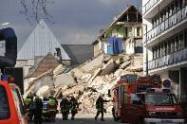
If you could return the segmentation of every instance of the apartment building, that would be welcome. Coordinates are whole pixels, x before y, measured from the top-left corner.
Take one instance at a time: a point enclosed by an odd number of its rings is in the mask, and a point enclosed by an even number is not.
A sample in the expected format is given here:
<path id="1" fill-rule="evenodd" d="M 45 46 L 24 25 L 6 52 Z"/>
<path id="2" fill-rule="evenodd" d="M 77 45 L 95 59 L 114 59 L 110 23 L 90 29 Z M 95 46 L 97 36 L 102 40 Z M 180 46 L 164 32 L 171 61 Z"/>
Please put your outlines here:
<path id="1" fill-rule="evenodd" d="M 162 80 L 169 79 L 172 83 L 172 88 L 175 94 L 179 97 L 180 101 L 187 101 L 187 0 L 143 0 L 143 5 L 142 9 L 143 14 L 144 36 L 143 40 L 144 44 L 144 60 L 145 66 L 144 71 L 151 75 L 154 74 L 160 74 L 162 79 Z"/>

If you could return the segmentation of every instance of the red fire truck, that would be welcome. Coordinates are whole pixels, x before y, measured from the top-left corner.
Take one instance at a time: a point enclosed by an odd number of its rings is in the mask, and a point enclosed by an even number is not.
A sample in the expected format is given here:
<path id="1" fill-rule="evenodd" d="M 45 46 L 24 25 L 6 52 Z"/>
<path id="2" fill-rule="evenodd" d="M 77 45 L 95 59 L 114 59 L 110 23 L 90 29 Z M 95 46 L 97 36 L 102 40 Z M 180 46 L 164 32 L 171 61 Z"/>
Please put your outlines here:
<path id="1" fill-rule="evenodd" d="M 148 123 L 146 124 L 159 123 L 163 124 L 170 123 L 184 123 L 183 114 L 182 108 L 181 107 L 178 103 L 176 98 L 175 95 L 170 92 L 170 89 L 162 88 L 161 89 L 161 84 L 159 80 L 153 80 L 152 76 L 144 77 L 139 77 L 139 78 L 135 75 L 126 75 L 121 78 L 113 88 L 113 97 L 114 113 L 113 113 L 116 120 L 118 120 L 122 122 L 134 124 L 139 124 Z"/>
<path id="2" fill-rule="evenodd" d="M 16 74 L 15 76 L 13 71 L 12 71 L 16 63 L 17 53 L 17 38 L 15 33 L 13 29 L 11 28 L 2 28 L 4 29 L 0 29 L 0 124 L 27 124 L 27 115 L 24 110 L 24 105 L 21 93 L 20 94 L 20 89 L 16 84 L 17 83 L 23 90 L 23 84 L 20 83 L 23 83 L 19 80 L 14 80 L 18 78 L 17 77 Z M 10 84 L 10 83 L 14 83 L 14 84 Z"/>

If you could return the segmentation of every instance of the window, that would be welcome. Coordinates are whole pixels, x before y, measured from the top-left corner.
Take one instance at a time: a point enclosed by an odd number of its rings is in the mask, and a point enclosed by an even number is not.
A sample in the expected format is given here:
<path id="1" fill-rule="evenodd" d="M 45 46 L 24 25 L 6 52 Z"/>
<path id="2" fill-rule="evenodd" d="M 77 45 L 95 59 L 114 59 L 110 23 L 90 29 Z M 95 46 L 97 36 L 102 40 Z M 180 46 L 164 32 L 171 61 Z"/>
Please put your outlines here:
<path id="1" fill-rule="evenodd" d="M 183 6 L 186 6 L 187 4 L 187 0 L 183 0 Z"/>
<path id="2" fill-rule="evenodd" d="M 167 42 L 165 42 L 164 45 L 164 56 L 168 55 L 167 54 Z"/>
<path id="3" fill-rule="evenodd" d="M 179 43 L 178 36 L 176 36 L 175 39 L 175 51 L 176 53 L 179 49 Z"/>
<path id="4" fill-rule="evenodd" d="M 159 58 L 160 52 L 159 47 L 157 47 L 157 58 Z"/>
<path id="5" fill-rule="evenodd" d="M 171 45 L 170 41 L 168 41 L 167 46 L 167 54 L 170 54 L 171 52 Z"/>
<path id="6" fill-rule="evenodd" d="M 125 35 L 124 33 L 125 36 L 123 37 L 128 37 L 128 28 L 126 27 L 124 27 L 124 31 Z"/>
<path id="7" fill-rule="evenodd" d="M 172 38 L 171 43 L 170 53 L 173 53 L 174 51 L 174 42 Z"/>
<path id="8" fill-rule="evenodd" d="M 153 50 L 153 59 L 156 59 L 156 51 L 154 47 Z"/>
<path id="9" fill-rule="evenodd" d="M 186 29 L 185 34 L 184 38 L 186 39 L 184 39 L 185 43 L 185 48 L 187 48 L 187 30 Z"/>
<path id="10" fill-rule="evenodd" d="M 10 117 L 10 114 L 9 105 L 6 92 L 3 86 L 0 86 L 0 120 L 6 119 Z"/>
<path id="11" fill-rule="evenodd" d="M 169 8 L 166 8 L 166 20 L 169 16 Z"/>
<path id="12" fill-rule="evenodd" d="M 143 103 L 140 98 L 137 94 L 132 93 L 130 94 L 131 98 L 131 104 L 141 105 Z"/>
<path id="13" fill-rule="evenodd" d="M 137 27 L 137 36 L 141 36 L 141 28 L 139 27 Z"/>
<path id="14" fill-rule="evenodd" d="M 180 34 L 179 37 L 179 50 L 185 49 L 184 48 L 184 43 L 183 34 Z"/>
<path id="15" fill-rule="evenodd" d="M 23 103 L 22 98 L 18 90 L 19 89 L 14 88 L 16 89 L 13 89 L 14 99 L 16 103 L 16 107 L 17 107 L 19 114 L 20 112 L 22 116 L 23 115 L 25 114 L 24 107 Z"/>
<path id="16" fill-rule="evenodd" d="M 5 40 L 1 40 L 3 41 L 0 41 L 0 56 L 3 56 L 4 58 L 6 50 L 5 44 Z"/>
<path id="17" fill-rule="evenodd" d="M 177 104 L 177 100 L 173 94 L 169 94 L 159 93 L 155 93 L 151 94 L 147 94 L 145 98 L 145 100 L 146 104 L 161 105 L 166 105 Z"/>
<path id="18" fill-rule="evenodd" d="M 128 37 L 129 37 L 133 36 L 132 31 L 132 27 L 129 27 L 128 30 Z"/>

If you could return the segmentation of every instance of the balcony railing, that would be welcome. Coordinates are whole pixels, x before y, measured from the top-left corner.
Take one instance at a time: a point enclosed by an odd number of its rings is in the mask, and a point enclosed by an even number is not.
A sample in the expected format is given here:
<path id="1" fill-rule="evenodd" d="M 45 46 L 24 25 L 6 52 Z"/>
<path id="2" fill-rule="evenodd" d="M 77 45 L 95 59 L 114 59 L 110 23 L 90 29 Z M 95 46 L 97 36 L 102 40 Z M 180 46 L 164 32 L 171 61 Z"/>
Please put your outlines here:
<path id="1" fill-rule="evenodd" d="M 187 6 L 183 7 L 183 8 L 178 10 L 177 12 L 170 16 L 162 22 L 157 26 L 153 28 L 145 34 L 146 36 L 147 43 L 151 43 L 152 42 L 151 40 L 162 33 L 171 28 L 182 21 L 186 19 L 187 19 Z"/>
<path id="2" fill-rule="evenodd" d="M 144 14 L 151 9 L 154 5 L 160 1 L 161 0 L 149 0 L 144 6 L 144 11 L 143 12 Z"/>
<path id="3" fill-rule="evenodd" d="M 166 56 L 153 60 L 148 62 L 148 66 L 149 70 L 151 70 L 159 68 L 164 67 L 171 65 L 177 64 L 181 62 L 187 61 L 187 48 L 186 48 L 182 50 Z"/>

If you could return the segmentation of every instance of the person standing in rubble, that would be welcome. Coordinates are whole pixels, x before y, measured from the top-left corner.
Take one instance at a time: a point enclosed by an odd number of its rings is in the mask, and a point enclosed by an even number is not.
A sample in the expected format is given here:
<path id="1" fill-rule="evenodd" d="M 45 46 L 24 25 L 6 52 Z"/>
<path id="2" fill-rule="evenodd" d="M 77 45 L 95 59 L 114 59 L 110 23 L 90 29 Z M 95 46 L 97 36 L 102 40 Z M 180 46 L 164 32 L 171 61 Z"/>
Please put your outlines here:
<path id="1" fill-rule="evenodd" d="M 100 95 L 97 100 L 96 102 L 96 106 L 97 112 L 95 118 L 96 121 L 98 117 L 101 113 L 101 121 L 104 121 L 104 114 L 106 111 L 106 109 L 104 107 L 104 103 L 109 101 L 103 99 L 103 95 Z"/>
<path id="2" fill-rule="evenodd" d="M 71 120 L 74 120 L 75 115 L 78 113 L 79 104 L 77 100 L 74 96 L 71 96 L 70 101 L 70 105 L 71 105 L 70 109 L 71 113 Z"/>
<path id="3" fill-rule="evenodd" d="M 41 99 L 37 96 L 36 96 L 33 103 L 34 108 L 33 113 L 34 111 L 34 124 L 42 124 L 42 112 L 43 104 Z"/>
<path id="4" fill-rule="evenodd" d="M 68 120 L 68 117 L 70 109 L 70 102 L 67 97 L 62 97 L 62 99 L 60 103 L 60 106 L 63 120 Z"/>

